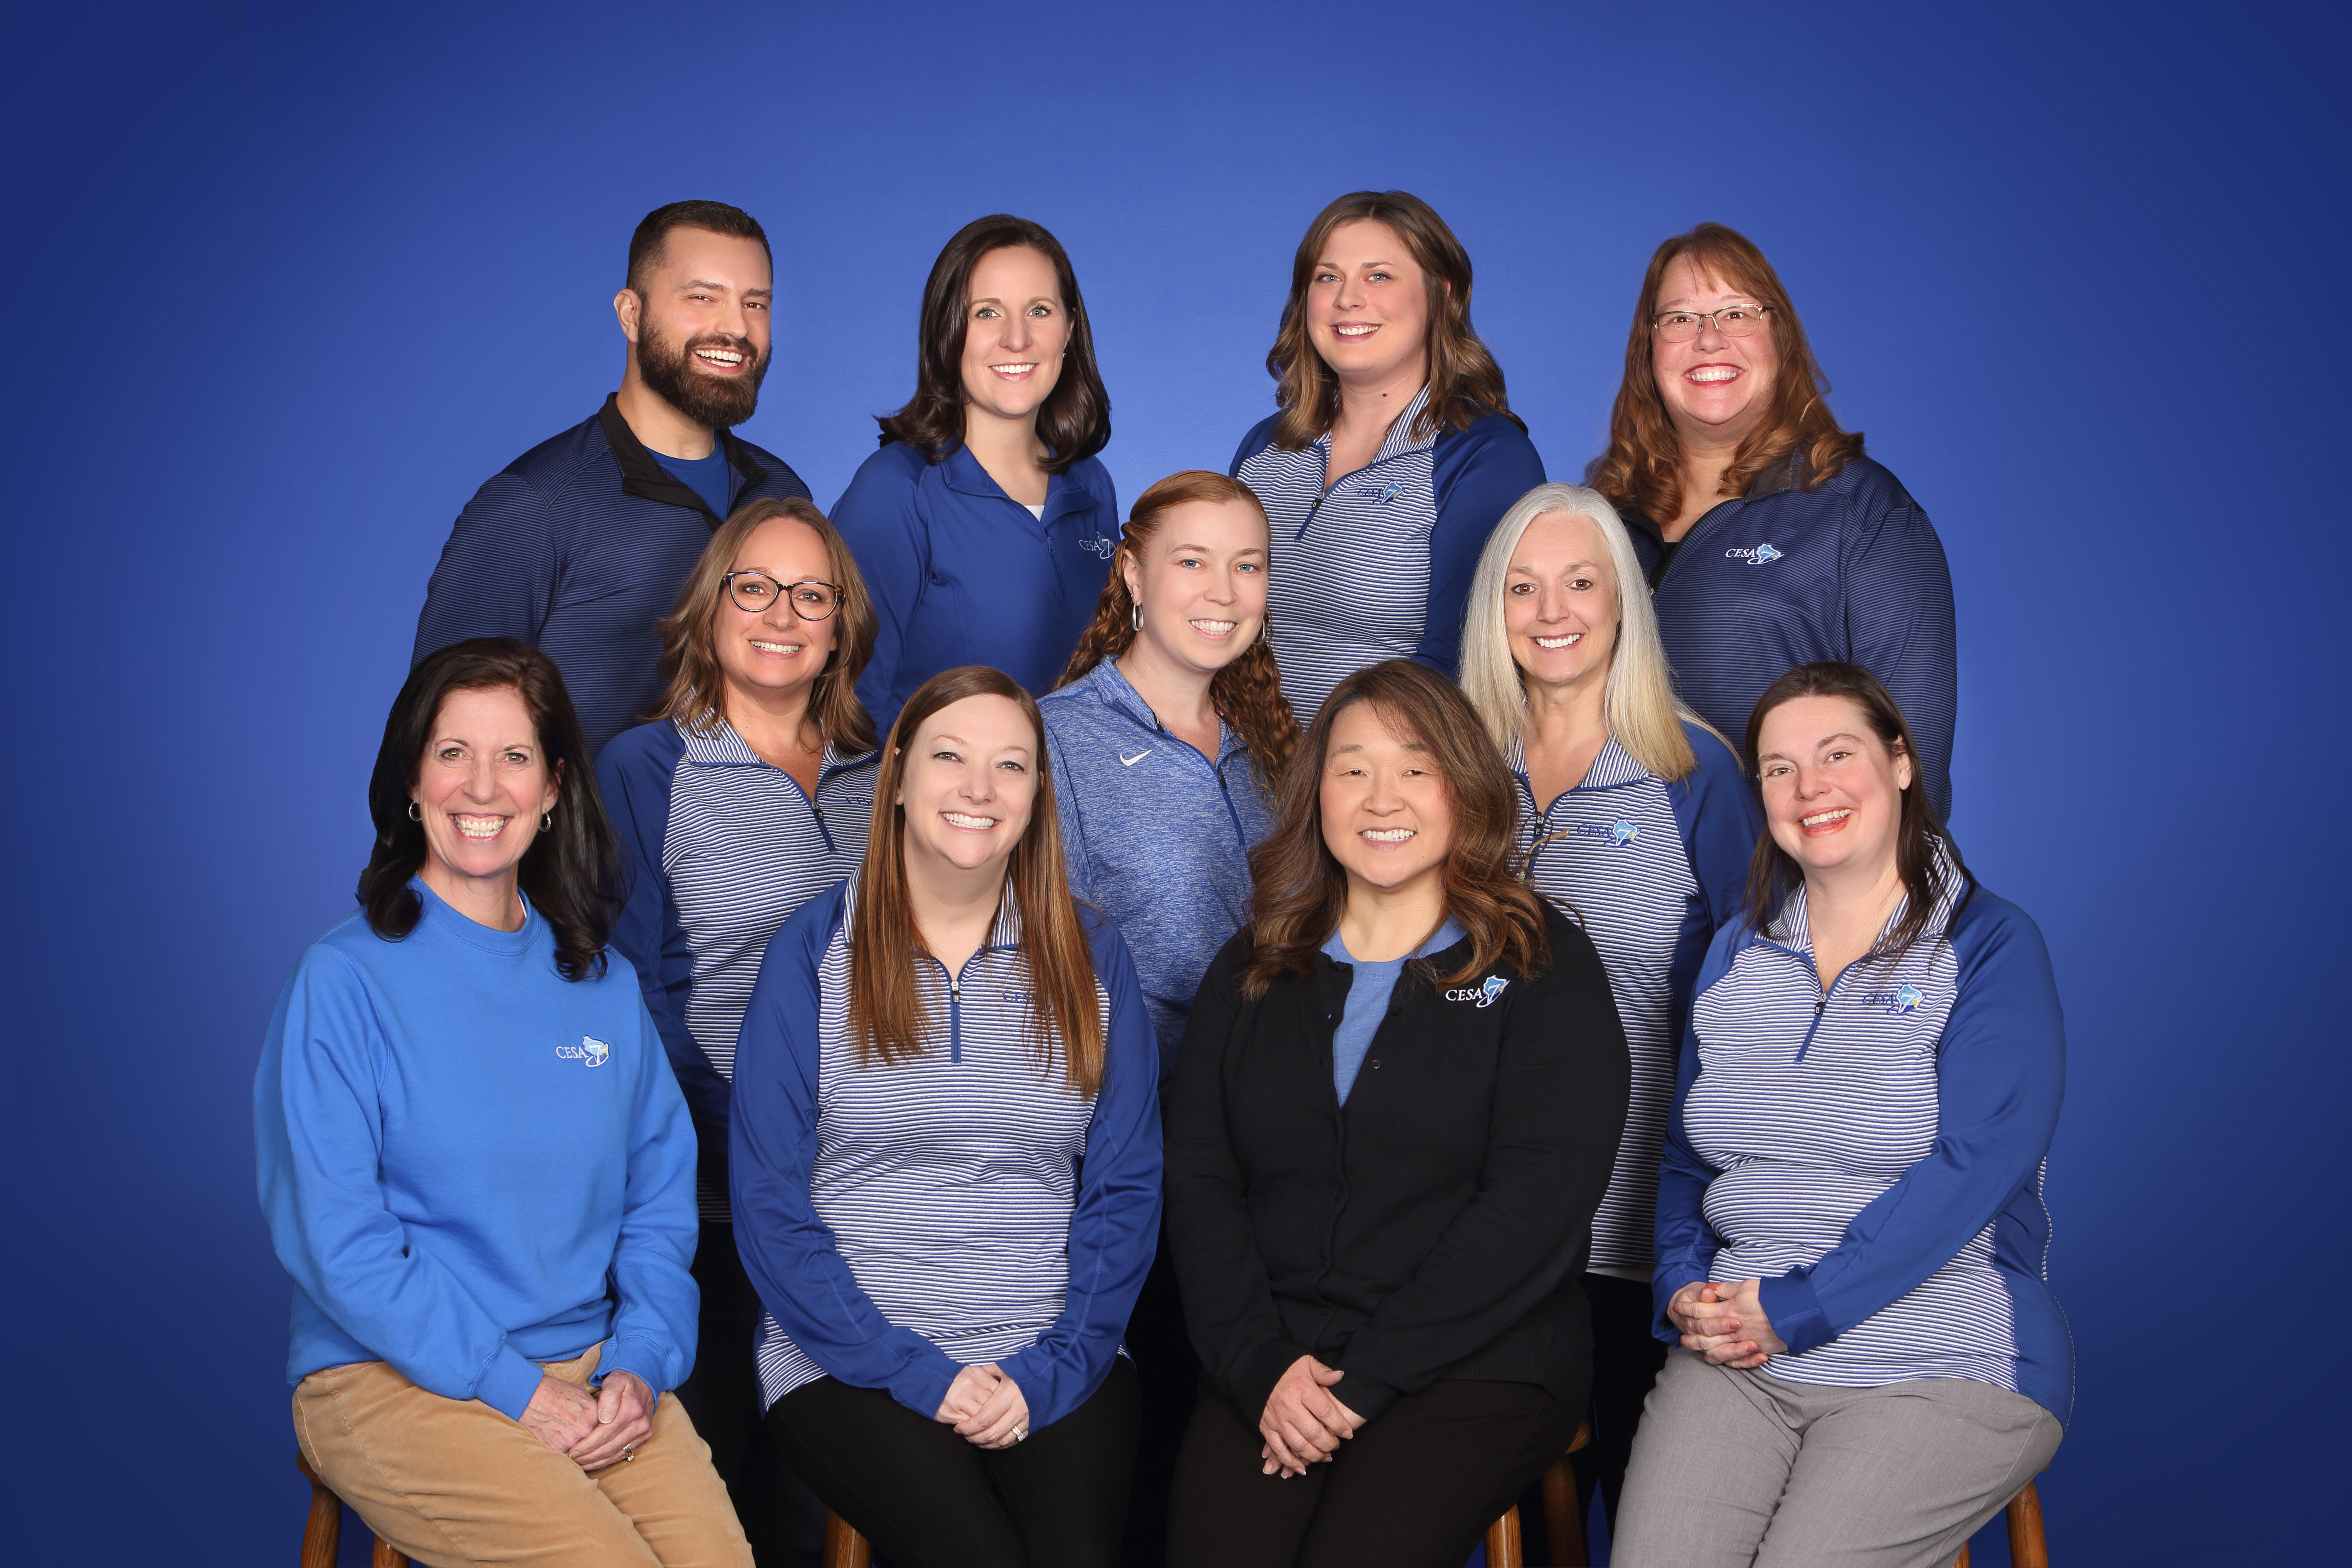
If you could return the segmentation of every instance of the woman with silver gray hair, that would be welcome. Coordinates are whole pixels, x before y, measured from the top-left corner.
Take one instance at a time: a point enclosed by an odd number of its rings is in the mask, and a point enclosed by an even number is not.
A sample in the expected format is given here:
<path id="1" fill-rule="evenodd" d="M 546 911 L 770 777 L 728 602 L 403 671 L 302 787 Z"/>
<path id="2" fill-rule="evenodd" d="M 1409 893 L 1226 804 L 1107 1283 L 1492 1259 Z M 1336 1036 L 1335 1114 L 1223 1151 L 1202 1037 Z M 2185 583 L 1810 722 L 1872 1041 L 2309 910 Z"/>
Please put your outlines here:
<path id="1" fill-rule="evenodd" d="M 1735 753 L 1724 739 L 1676 701 L 1637 555 L 1618 513 L 1595 489 L 1549 482 L 1529 491 L 1503 516 L 1482 550 L 1469 593 L 1461 658 L 1462 684 L 1517 780 L 1520 866 L 1533 887 L 1582 925 L 1602 955 L 1632 1058 L 1629 1115 L 1609 1189 L 1596 1215 L 1585 1292 L 1591 1305 L 1595 1362 L 1591 1412 L 1595 1443 L 1577 1457 L 1580 1492 L 1600 1489 L 1613 1523 L 1634 1428 L 1666 1348 L 1651 1335 L 1652 1234 L 1661 1150 L 1692 982 L 1715 931 L 1740 910 L 1760 815 Z"/>

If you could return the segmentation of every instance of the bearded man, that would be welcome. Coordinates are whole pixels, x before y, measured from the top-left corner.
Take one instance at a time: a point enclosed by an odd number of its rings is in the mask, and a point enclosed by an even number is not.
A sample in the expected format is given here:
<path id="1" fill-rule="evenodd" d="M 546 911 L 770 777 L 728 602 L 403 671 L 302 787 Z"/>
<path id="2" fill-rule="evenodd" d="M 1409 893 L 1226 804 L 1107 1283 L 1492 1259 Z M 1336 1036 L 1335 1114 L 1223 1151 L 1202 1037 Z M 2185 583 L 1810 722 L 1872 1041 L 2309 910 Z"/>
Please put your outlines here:
<path id="1" fill-rule="evenodd" d="M 412 662 L 453 643 L 478 636 L 510 636 L 546 651 L 561 669 L 592 752 L 658 704 L 659 622 L 715 530 L 733 507 L 761 497 L 808 497 L 808 488 L 782 460 L 731 434 L 752 413 L 770 357 L 773 259 L 761 226 L 740 208 L 711 201 L 683 201 L 657 208 L 639 224 L 629 245 L 626 280 L 613 304 L 629 349 L 622 384 L 593 417 L 528 451 L 481 487 L 461 512 L 430 580 Z"/>

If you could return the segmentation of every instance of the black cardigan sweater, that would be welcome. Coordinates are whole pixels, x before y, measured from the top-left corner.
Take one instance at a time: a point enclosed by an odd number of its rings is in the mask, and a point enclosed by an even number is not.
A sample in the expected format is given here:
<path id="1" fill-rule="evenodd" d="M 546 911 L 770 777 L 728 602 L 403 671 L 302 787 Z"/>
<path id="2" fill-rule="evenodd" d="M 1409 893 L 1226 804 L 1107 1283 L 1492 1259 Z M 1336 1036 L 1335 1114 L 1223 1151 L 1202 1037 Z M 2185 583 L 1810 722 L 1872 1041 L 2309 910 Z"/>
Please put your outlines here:
<path id="1" fill-rule="evenodd" d="M 1581 1285 L 1591 1217 L 1609 1181 L 1627 1110 L 1630 1068 L 1623 1032 L 1600 958 L 1587 936 L 1545 902 L 1551 965 L 1533 977 L 1503 963 L 1454 987 L 1434 983 L 1467 961 L 1468 940 L 1404 970 L 1343 1108 L 1333 1087 L 1332 1043 L 1353 970 L 1318 952 L 1309 973 L 1278 978 L 1258 1002 L 1244 1000 L 1237 981 L 1253 942 L 1247 927 L 1223 949 L 1202 980 L 1178 1055 L 1166 1111 L 1167 1222 L 1187 1323 L 1208 1377 L 1254 1422 L 1282 1373 L 1303 1353 L 1345 1371 L 1335 1396 L 1367 1420 L 1443 1377 L 1531 1382 L 1580 1412 L 1589 1394 L 1592 1344 Z"/>

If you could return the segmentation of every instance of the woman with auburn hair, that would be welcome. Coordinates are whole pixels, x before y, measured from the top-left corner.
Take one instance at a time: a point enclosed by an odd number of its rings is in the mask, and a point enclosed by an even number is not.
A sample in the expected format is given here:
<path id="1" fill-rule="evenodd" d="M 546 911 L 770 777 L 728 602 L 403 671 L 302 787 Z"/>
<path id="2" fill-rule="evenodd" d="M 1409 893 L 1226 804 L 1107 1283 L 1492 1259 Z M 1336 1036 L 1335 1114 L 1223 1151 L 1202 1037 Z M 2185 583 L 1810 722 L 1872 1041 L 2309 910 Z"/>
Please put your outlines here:
<path id="1" fill-rule="evenodd" d="M 1248 852 L 1272 824 L 1268 794 L 1299 739 L 1265 634 L 1268 531 L 1264 510 L 1244 483 L 1207 470 L 1186 470 L 1156 482 L 1135 502 L 1097 609 L 1056 690 L 1040 700 L 1071 888 L 1117 924 L 1133 953 L 1165 1073 L 1172 1066 L 1193 995 L 1213 956 L 1248 918 Z M 1161 1247 L 1128 1334 L 1144 1392 L 1142 1436 L 1123 1560 L 1131 1567 L 1159 1561 L 1166 1537 L 1166 1492 L 1197 1377 L 1166 1247 Z"/>
<path id="2" fill-rule="evenodd" d="M 728 1106 L 738 1033 L 769 938 L 800 903 L 854 872 L 864 851 L 877 771 L 875 730 L 855 690 L 873 645 L 875 616 L 864 583 L 842 537 L 810 501 L 759 499 L 736 510 L 713 534 L 662 626 L 667 691 L 659 718 L 616 736 L 598 756 L 597 776 L 629 860 L 630 882 L 612 941 L 631 962 L 694 1119 L 700 1152 L 698 1188 L 702 1227 L 693 1268 L 700 1291 L 700 1356 L 678 1394 L 696 1419 L 758 1548 L 777 1557 L 817 1550 L 824 1512 L 770 1456 L 757 1416 L 753 1342 L 761 1309 L 734 1243 L 727 1203 Z"/>
<path id="3" fill-rule="evenodd" d="M 589 768 L 589 751 L 553 661 L 515 639 L 479 637 L 422 658 L 393 703 L 367 794 L 376 839 L 358 889 L 361 910 L 309 948 L 279 1001 L 256 1075 L 254 1110 L 260 1198 L 276 1251 L 295 1283 L 289 1371 L 300 1455 L 382 1540 L 419 1562 L 751 1567 L 751 1553 L 689 1414 L 664 1393 L 678 1386 L 696 1356 L 694 1131 L 629 963 L 607 948 L 621 858 Z"/>
<path id="4" fill-rule="evenodd" d="M 970 667 L 941 672 L 911 696 L 885 750 L 861 871 L 801 908 L 771 942 L 742 1027 L 734 1089 L 730 1166 L 737 1239 L 765 1310 L 757 1350 L 768 1431 L 803 1476 L 897 1568 L 1107 1568 L 1116 1561 L 1137 1429 L 1136 1376 L 1116 1352 L 1152 1254 L 1161 1199 L 1156 1055 L 1135 971 L 1117 930 L 1075 902 L 1068 889 L 1037 705 L 1002 671 Z"/>
<path id="5" fill-rule="evenodd" d="M 1574 1458 L 1585 1502 L 1597 1486 L 1615 1521 L 1626 1457 L 1664 1352 L 1651 1334 L 1652 1234 L 1661 1148 L 1693 978 L 1716 930 L 1738 917 L 1759 822 L 1752 793 L 1730 744 L 1676 703 L 1633 542 L 1609 502 L 1587 488 L 1553 482 L 1532 490 L 1504 515 L 1479 559 L 1468 603 L 1462 664 L 1464 690 L 1503 753 L 1516 789 L 1518 865 L 1531 885 L 1582 927 L 1602 955 L 1633 1066 L 1629 1113 L 1608 1190 L 1593 1220 L 1591 1255 L 1582 1281 L 1594 1324 L 1593 1444 Z"/>
<path id="6" fill-rule="evenodd" d="M 1053 234 L 1032 221 L 1001 214 L 974 220 L 949 240 L 930 271 L 921 309 L 916 394 L 901 410 L 880 419 L 881 448 L 863 464 L 833 511 L 877 595 L 877 638 L 859 694 L 885 729 L 914 690 L 940 670 L 969 664 L 1001 668 L 1029 689 L 1045 689 L 1086 626 L 1097 584 L 1119 533 L 1115 485 L 1097 456 L 1110 437 L 1109 403 L 1096 365 L 1087 312 L 1069 258 Z"/>
<path id="7" fill-rule="evenodd" d="M 1169 1096 L 1168 1223 L 1186 1314 L 1205 1371 L 1174 1479 L 1169 1558 L 1179 1568 L 1359 1564 L 1455 1568 L 1495 1517 L 1567 1448 L 1586 1403 L 1591 1347 L 1580 1275 L 1625 1118 L 1626 1045 L 1598 953 L 1581 931 L 1513 875 L 1513 787 L 1474 710 L 1446 679 L 1411 661 L 1390 660 L 1347 678 L 1331 694 L 1279 786 L 1277 825 L 1253 854 L 1254 921 L 1217 955 L 1194 1002 Z"/>
<path id="8" fill-rule="evenodd" d="M 1940 1567 L 2052 1458 L 2073 1405 L 2074 1355 L 2065 1320 L 2045 1280 L 2051 1227 L 2041 1188 L 2065 1077 L 2063 1019 L 2047 950 L 2030 917 L 1978 888 L 1927 802 L 1905 716 L 1882 682 L 1859 665 L 1824 661 L 1788 672 L 1758 700 L 1745 737 L 1759 763 L 1765 816 L 1742 916 L 1719 932 L 1699 973 L 1660 1174 L 1654 1302 L 1657 1334 L 1672 1343 L 1632 1454 L 1612 1560 L 1622 1568 Z"/>
<path id="9" fill-rule="evenodd" d="M 1794 305 L 1763 252 L 1738 232 L 1707 222 L 1661 245 L 1651 259 L 1636 305 L 1607 451 L 1592 464 L 1587 480 L 1624 512 L 1644 557 L 1665 652 L 1685 702 L 1725 734 L 1738 734 L 1760 691 L 1791 667 L 1820 660 L 1850 660 L 1872 670 L 1901 701 L 1918 731 L 1925 789 L 1941 821 L 1950 816 L 1949 767 L 1957 713 L 1956 621 L 1949 567 L 1929 519 L 1890 471 L 1863 455 L 1863 436 L 1840 428 Z"/>
<path id="10" fill-rule="evenodd" d="M 1266 367 L 1276 381 L 1277 412 L 1244 436 L 1229 470 L 1262 498 L 1272 525 L 1272 643 L 1293 711 L 1309 716 L 1343 677 L 1390 657 L 1409 657 L 1453 676 L 1472 563 L 1496 521 L 1516 499 L 1545 479 L 1542 462 L 1507 402 L 1502 372 L 1471 325 L 1472 266 L 1465 249 L 1440 216 L 1418 197 L 1398 191 L 1350 193 L 1317 216 L 1296 252 L 1291 287 Z"/>

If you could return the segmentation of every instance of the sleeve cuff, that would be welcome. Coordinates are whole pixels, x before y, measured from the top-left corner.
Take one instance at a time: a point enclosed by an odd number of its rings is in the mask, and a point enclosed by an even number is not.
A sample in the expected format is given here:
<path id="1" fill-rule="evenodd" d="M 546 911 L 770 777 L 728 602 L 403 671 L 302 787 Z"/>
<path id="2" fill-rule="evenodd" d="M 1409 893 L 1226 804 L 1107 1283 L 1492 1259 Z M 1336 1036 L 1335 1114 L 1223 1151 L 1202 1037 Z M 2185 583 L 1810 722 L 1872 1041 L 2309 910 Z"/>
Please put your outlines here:
<path id="1" fill-rule="evenodd" d="M 1312 1352 L 1270 1339 L 1237 1359 L 1234 1381 L 1226 1393 L 1234 1398 L 1242 1416 L 1254 1426 L 1263 1413 L 1274 1389 L 1285 1372 L 1300 1357 Z"/>
<path id="2" fill-rule="evenodd" d="M 1328 1392 L 1349 1409 L 1368 1422 L 1379 1417 L 1401 1397 L 1402 1391 L 1375 1378 L 1369 1373 L 1342 1368 L 1343 1377 Z"/>
<path id="3" fill-rule="evenodd" d="M 888 1384 L 888 1391 L 898 1403 L 928 1420 L 935 1418 L 946 1394 L 963 1366 L 935 1348 L 934 1353 L 906 1368 Z"/>
<path id="4" fill-rule="evenodd" d="M 541 1367 L 517 1351 L 503 1347 L 487 1369 L 477 1388 L 475 1397 L 519 1423 L 543 1375 Z"/>
<path id="5" fill-rule="evenodd" d="M 656 1346 L 640 1340 L 609 1342 L 599 1360 L 596 1379 L 599 1383 L 614 1373 L 626 1372 L 635 1375 L 656 1395 L 671 1392 L 666 1385 L 665 1367 L 673 1358 L 663 1355 Z"/>
<path id="6" fill-rule="evenodd" d="M 1809 1277 L 1794 1274 L 1759 1282 L 1759 1303 L 1774 1331 L 1787 1343 L 1790 1353 L 1801 1353 L 1824 1343 L 1835 1337 L 1835 1328 L 1828 1321 Z"/>

